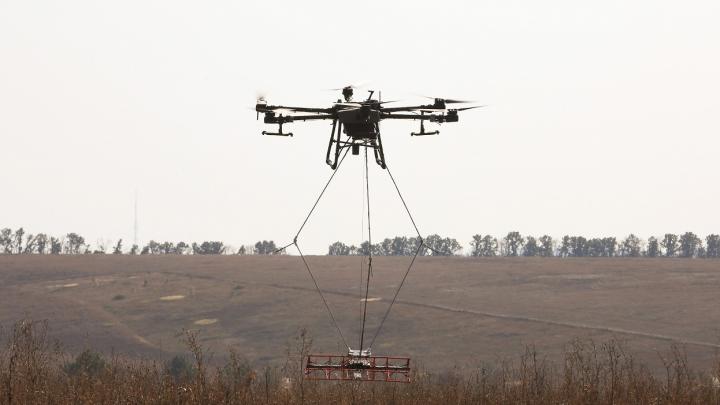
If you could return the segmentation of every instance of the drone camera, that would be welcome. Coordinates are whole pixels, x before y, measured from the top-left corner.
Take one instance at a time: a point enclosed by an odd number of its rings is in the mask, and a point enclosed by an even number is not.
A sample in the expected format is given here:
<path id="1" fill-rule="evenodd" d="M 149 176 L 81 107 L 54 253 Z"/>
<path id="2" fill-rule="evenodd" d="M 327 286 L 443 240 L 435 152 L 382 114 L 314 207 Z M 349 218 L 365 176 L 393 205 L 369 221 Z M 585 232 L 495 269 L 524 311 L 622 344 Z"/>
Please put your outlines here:
<path id="1" fill-rule="evenodd" d="M 352 147 L 352 154 L 355 155 L 359 155 L 360 151 L 360 145 L 358 144 L 353 144 Z"/>

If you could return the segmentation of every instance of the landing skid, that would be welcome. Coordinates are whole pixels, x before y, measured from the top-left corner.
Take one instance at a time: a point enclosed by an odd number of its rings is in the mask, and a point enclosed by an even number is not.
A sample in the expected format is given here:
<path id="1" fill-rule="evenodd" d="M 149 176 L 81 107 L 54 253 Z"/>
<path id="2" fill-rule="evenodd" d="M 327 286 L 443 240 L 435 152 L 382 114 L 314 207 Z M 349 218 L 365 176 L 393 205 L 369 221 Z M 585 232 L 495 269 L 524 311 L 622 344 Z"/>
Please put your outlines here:
<path id="1" fill-rule="evenodd" d="M 381 168 L 386 169 L 385 157 L 381 137 L 379 130 L 379 125 L 375 124 L 375 137 L 371 138 L 354 138 L 350 137 L 345 140 L 341 140 L 342 123 L 334 119 L 332 126 L 332 130 L 326 154 L 326 162 L 334 171 L 337 167 L 343 149 L 347 148 L 351 148 L 353 155 L 359 155 L 360 147 L 372 148 L 376 162 Z"/>

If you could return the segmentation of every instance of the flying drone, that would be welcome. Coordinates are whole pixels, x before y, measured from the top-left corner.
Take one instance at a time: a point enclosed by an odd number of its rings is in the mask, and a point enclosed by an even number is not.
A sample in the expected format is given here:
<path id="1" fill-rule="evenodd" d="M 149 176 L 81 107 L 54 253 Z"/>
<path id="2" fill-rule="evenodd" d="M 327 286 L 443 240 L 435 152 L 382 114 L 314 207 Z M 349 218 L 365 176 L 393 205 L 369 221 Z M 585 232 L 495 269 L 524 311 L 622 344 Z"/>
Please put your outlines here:
<path id="1" fill-rule="evenodd" d="M 373 148 L 376 163 L 385 170 L 386 165 L 380 130 L 380 121 L 389 119 L 420 121 L 420 132 L 412 132 L 411 136 L 439 135 L 439 131 L 425 131 L 425 122 L 441 123 L 458 122 L 459 112 L 483 106 L 471 106 L 459 108 L 449 108 L 448 105 L 469 103 L 472 101 L 440 98 L 432 98 L 432 104 L 408 106 L 399 106 L 385 107 L 393 101 L 381 101 L 379 91 L 377 100 L 373 98 L 375 91 L 370 89 L 367 99 L 353 102 L 354 86 L 347 86 L 341 89 L 344 100 L 338 100 L 330 108 L 299 107 L 276 105 L 268 105 L 264 98 L 259 98 L 256 103 L 257 118 L 264 113 L 264 124 L 278 124 L 278 132 L 262 131 L 263 135 L 293 137 L 293 132 L 283 132 L 283 125 L 297 121 L 332 120 L 332 127 L 326 155 L 326 162 L 334 171 L 337 167 L 341 152 L 346 148 L 350 148 L 353 155 L 359 155 L 360 147 Z M 341 140 L 341 133 L 347 134 L 347 139 Z"/>
<path id="2" fill-rule="evenodd" d="M 383 102 L 378 91 L 378 99 L 373 98 L 375 92 L 370 90 L 367 99 L 360 101 L 352 101 L 355 86 L 347 86 L 340 89 L 344 100 L 339 100 L 328 108 L 300 107 L 268 105 L 264 98 L 258 99 L 256 105 L 257 118 L 264 113 L 264 124 L 278 124 L 278 132 L 263 131 L 262 135 L 283 136 L 293 136 L 292 132 L 283 132 L 283 125 L 297 121 L 332 120 L 332 127 L 326 155 L 326 163 L 334 170 L 291 243 L 277 251 L 282 251 L 291 246 L 295 246 L 309 275 L 342 342 L 347 349 L 347 354 L 309 354 L 306 359 L 304 372 L 306 379 L 400 382 L 410 382 L 410 358 L 373 355 L 372 348 L 385 324 L 402 287 L 420 252 L 425 249 L 432 250 L 425 242 L 390 170 L 386 164 L 380 132 L 380 121 L 386 119 L 415 120 L 420 122 L 420 130 L 410 134 L 414 136 L 438 135 L 439 131 L 425 131 L 425 121 L 439 124 L 459 121 L 458 112 L 480 107 L 472 106 L 448 109 L 449 105 L 471 103 L 464 100 L 433 98 L 431 104 L 409 106 L 387 107 L 390 101 Z M 370 204 L 370 188 L 368 172 L 369 150 L 373 151 L 376 163 L 388 174 L 417 234 L 415 253 L 400 282 L 374 334 L 365 336 L 371 275 L 373 271 L 373 248 L 367 248 L 367 261 L 360 266 L 361 291 L 364 296 L 358 349 L 353 349 L 348 343 L 299 244 L 300 235 L 348 153 L 360 155 L 360 147 L 364 147 L 365 184 L 363 217 L 367 213 L 366 223 L 367 227 L 367 246 L 372 247 Z"/>

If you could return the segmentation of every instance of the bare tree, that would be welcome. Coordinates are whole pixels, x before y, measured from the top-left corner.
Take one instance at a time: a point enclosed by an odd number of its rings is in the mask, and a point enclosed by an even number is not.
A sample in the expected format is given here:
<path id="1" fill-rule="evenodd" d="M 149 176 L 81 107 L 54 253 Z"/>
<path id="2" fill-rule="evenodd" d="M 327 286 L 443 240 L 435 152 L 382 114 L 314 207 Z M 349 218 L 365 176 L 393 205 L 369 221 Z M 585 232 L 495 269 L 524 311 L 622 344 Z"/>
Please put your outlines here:
<path id="1" fill-rule="evenodd" d="M 654 237 L 650 237 L 648 240 L 648 245 L 646 255 L 649 257 L 656 257 L 660 255 L 661 255 L 661 253 L 658 239 Z"/>
<path id="2" fill-rule="evenodd" d="M 641 248 L 641 242 L 639 238 L 633 234 L 631 234 L 621 242 L 621 251 L 623 256 L 634 257 L 640 256 Z"/>
<path id="3" fill-rule="evenodd" d="M 720 235 L 716 234 L 711 234 L 706 237 L 706 257 L 713 258 L 720 257 Z"/>
<path id="4" fill-rule="evenodd" d="M 4 228 L 0 230 L 0 246 L 4 254 L 12 254 L 12 230 L 9 228 Z"/>
<path id="5" fill-rule="evenodd" d="M 350 254 L 350 250 L 349 246 L 344 243 L 338 241 L 330 245 L 328 251 L 328 255 L 333 256 L 345 256 Z"/>
<path id="6" fill-rule="evenodd" d="M 66 235 L 66 254 L 80 254 L 82 249 L 85 245 L 85 239 L 81 236 L 75 233 L 70 233 Z"/>
<path id="7" fill-rule="evenodd" d="M 22 251 L 23 254 L 32 254 L 35 252 L 36 244 L 36 239 L 34 235 L 29 233 L 26 237 L 25 247 Z"/>
<path id="8" fill-rule="evenodd" d="M 542 257 L 550 257 L 554 256 L 554 242 L 551 236 L 547 235 L 543 235 L 540 239 L 539 255 Z"/>
<path id="9" fill-rule="evenodd" d="M 558 252 L 560 257 L 566 257 L 570 256 L 571 252 L 571 238 L 569 235 L 565 235 L 562 239 L 560 247 Z"/>
<path id="10" fill-rule="evenodd" d="M 699 256 L 700 251 L 702 248 L 702 240 L 698 236 L 691 232 L 687 232 L 680 236 L 680 257 L 689 258 L 695 257 Z"/>
<path id="11" fill-rule="evenodd" d="M 122 254 L 122 239 L 119 239 L 113 250 L 113 254 Z"/>
<path id="12" fill-rule="evenodd" d="M 505 249 L 504 256 L 518 256 L 523 246 L 524 246 L 525 240 L 518 231 L 512 231 L 507 234 L 503 239 Z"/>
<path id="13" fill-rule="evenodd" d="M 45 254 L 49 240 L 47 235 L 43 233 L 39 233 L 36 237 L 37 250 L 39 254 Z"/>
<path id="14" fill-rule="evenodd" d="M 21 227 L 15 231 L 14 240 L 14 249 L 17 254 L 21 254 L 22 252 L 23 237 L 25 233 L 24 229 Z"/>
<path id="15" fill-rule="evenodd" d="M 672 257 L 676 256 L 678 247 L 678 239 L 677 235 L 668 233 L 664 235 L 664 236 L 660 244 L 665 251 L 665 257 Z"/>
<path id="16" fill-rule="evenodd" d="M 523 256 L 531 257 L 534 256 L 538 256 L 539 254 L 539 247 L 536 238 L 535 238 L 531 236 L 527 236 L 523 251 Z"/>
<path id="17" fill-rule="evenodd" d="M 61 254 L 62 250 L 62 246 L 63 244 L 61 240 L 57 238 L 53 237 L 50 237 L 50 243 L 51 249 L 50 253 L 54 255 L 56 255 Z"/>

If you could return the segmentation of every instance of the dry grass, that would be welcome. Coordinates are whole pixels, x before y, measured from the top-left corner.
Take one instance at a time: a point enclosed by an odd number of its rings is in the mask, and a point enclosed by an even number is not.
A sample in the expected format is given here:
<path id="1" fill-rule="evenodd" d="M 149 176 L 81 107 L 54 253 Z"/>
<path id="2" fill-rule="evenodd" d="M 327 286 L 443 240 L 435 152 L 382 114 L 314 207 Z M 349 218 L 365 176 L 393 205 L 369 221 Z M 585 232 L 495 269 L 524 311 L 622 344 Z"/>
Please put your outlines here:
<path id="1" fill-rule="evenodd" d="M 568 345 L 561 365 L 546 360 L 531 346 L 516 360 L 465 372 L 453 371 L 437 374 L 417 371 L 412 384 L 310 382 L 302 379 L 302 359 L 312 346 L 311 340 L 303 330 L 287 346 L 287 359 L 283 367 L 252 370 L 238 354 L 232 352 L 224 365 L 212 369 L 207 366 L 208 353 L 200 344 L 195 334 L 186 332 L 184 340 L 196 372 L 174 377 L 165 365 L 157 362 L 127 360 L 115 355 L 99 368 L 70 373 L 66 365 L 70 358 L 49 341 L 46 323 L 21 321 L 7 335 L 7 343 L 0 353 L 0 404 L 112 404 L 137 403 L 182 404 L 232 403 L 245 404 L 292 404 L 311 403 L 366 404 L 562 404 L 720 404 L 720 389 L 717 378 L 720 368 L 701 372 L 689 370 L 684 350 L 674 345 L 663 357 L 666 372 L 661 376 L 655 375 L 636 361 L 620 342 L 613 340 L 601 343 L 577 340 Z"/>

